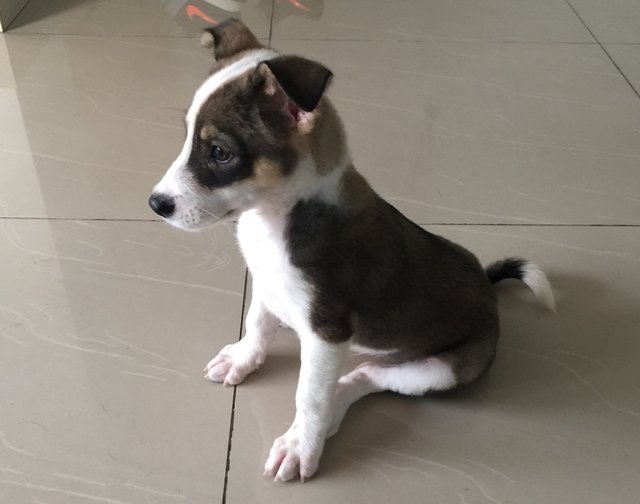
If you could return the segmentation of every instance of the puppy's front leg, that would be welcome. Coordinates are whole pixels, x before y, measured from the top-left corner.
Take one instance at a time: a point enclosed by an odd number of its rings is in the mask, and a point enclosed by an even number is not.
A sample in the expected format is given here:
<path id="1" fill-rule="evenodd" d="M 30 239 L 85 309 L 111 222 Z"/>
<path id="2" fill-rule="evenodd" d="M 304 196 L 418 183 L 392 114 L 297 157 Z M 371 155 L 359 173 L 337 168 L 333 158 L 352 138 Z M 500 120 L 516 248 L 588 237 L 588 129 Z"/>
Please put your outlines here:
<path id="1" fill-rule="evenodd" d="M 316 472 L 333 413 L 332 408 L 334 395 L 337 383 L 348 349 L 348 343 L 330 343 L 321 339 L 318 335 L 311 333 L 307 335 L 300 335 L 301 345 L 301 365 L 299 381 L 296 396 L 296 413 L 294 421 L 286 433 L 275 440 L 265 466 L 265 474 L 274 477 L 276 481 L 287 481 L 299 475 L 302 481 L 311 477 Z"/>
<path id="2" fill-rule="evenodd" d="M 252 292 L 252 301 L 246 317 L 245 325 L 246 329 L 244 337 L 236 343 L 225 346 L 215 358 L 211 360 L 205 368 L 205 377 L 215 382 L 221 382 L 225 385 L 236 385 L 242 382 L 246 376 L 257 369 L 264 361 L 268 346 L 274 338 L 278 325 L 278 319 L 268 310 L 263 301 L 263 294 L 258 282 L 254 280 Z"/>

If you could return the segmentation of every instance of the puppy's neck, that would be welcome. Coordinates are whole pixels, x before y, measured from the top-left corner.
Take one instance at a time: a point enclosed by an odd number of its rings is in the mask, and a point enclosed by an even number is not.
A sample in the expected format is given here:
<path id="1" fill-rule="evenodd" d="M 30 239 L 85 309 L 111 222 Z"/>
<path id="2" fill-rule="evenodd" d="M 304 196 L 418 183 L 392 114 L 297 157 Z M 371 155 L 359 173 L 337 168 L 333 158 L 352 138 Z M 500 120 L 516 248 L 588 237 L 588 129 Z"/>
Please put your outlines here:
<path id="1" fill-rule="evenodd" d="M 342 177 L 352 165 L 351 157 L 347 147 L 343 125 L 329 100 L 324 97 L 314 112 L 310 131 L 302 134 L 295 140 L 300 154 L 300 158 L 291 175 L 284 179 L 281 186 L 256 204 L 255 210 L 260 213 L 276 213 L 287 214 L 299 200 L 317 199 L 331 205 L 339 205 L 343 184 Z"/>
<path id="2" fill-rule="evenodd" d="M 350 156 L 346 155 L 335 165 L 328 169 L 320 169 L 312 155 L 307 155 L 299 161 L 293 172 L 276 191 L 272 191 L 267 197 L 256 202 L 254 211 L 261 214 L 280 215 L 287 215 L 298 202 L 312 199 L 316 199 L 328 204 L 341 206 L 344 185 L 343 178 L 347 172 L 352 166 Z"/>

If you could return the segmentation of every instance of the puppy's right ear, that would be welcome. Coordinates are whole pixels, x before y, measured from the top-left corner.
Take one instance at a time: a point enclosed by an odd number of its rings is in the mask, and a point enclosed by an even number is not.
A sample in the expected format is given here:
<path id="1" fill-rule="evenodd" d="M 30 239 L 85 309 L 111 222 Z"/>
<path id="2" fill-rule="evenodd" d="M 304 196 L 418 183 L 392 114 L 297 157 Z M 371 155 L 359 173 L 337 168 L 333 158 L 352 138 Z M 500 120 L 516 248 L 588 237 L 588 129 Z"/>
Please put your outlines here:
<path id="1" fill-rule="evenodd" d="M 234 18 L 230 18 L 214 26 L 205 29 L 200 40 L 201 46 L 205 48 L 214 48 L 214 56 L 217 61 L 234 55 L 244 50 L 261 48 L 263 47 L 246 25 L 239 20 Z"/>
<path id="2" fill-rule="evenodd" d="M 264 61 L 259 64 L 251 79 L 254 88 L 262 98 L 261 105 L 263 111 L 284 115 L 302 133 L 309 133 L 313 127 L 317 113 L 316 109 L 333 75 L 331 71 L 320 63 L 297 56 L 278 56 Z"/>

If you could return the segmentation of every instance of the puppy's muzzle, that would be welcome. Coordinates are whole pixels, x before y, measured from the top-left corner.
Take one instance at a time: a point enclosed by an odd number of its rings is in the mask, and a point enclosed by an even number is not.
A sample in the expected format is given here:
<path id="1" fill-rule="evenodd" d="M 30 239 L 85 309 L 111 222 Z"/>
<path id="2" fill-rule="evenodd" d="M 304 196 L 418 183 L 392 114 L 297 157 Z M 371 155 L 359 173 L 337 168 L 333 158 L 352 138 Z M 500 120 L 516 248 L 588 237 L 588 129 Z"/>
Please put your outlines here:
<path id="1" fill-rule="evenodd" d="M 174 213 L 175 209 L 175 201 L 173 197 L 160 193 L 153 193 L 150 197 L 148 202 L 151 209 L 159 215 L 164 218 L 169 218 Z"/>

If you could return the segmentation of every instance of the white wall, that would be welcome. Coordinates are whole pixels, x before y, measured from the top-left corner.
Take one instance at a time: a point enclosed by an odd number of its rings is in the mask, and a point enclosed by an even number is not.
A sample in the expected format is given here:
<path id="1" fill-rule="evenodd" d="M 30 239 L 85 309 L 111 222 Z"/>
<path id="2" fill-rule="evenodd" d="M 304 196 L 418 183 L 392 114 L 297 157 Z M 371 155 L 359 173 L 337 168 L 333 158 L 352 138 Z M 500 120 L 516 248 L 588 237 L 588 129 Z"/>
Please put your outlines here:
<path id="1" fill-rule="evenodd" d="M 9 25 L 24 6 L 30 0 L 0 0 L 0 32 L 4 30 Z"/>

